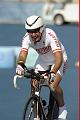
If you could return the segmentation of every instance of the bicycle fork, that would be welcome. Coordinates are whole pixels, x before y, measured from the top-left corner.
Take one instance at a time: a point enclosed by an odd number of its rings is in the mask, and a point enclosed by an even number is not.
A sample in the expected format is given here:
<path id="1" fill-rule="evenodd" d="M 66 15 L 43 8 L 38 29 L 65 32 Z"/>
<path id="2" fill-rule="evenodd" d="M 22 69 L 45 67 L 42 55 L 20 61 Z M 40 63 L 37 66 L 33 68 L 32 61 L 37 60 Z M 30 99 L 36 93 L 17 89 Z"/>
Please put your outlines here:
<path id="1" fill-rule="evenodd" d="M 32 119 L 31 118 L 32 113 L 34 113 L 34 120 L 40 120 L 39 113 L 39 105 L 38 101 L 34 100 L 32 103 L 31 109 L 28 117 L 28 120 Z"/>
<path id="2" fill-rule="evenodd" d="M 39 113 L 39 104 L 37 100 L 36 105 L 36 117 L 35 115 L 34 120 L 40 120 Z"/>
<path id="3" fill-rule="evenodd" d="M 32 103 L 33 112 L 34 114 L 34 120 L 40 120 L 39 113 L 39 104 L 37 100 L 38 99 L 34 99 Z M 39 90 L 38 93 L 35 89 L 34 94 L 31 95 L 33 96 L 39 96 Z"/>
<path id="4" fill-rule="evenodd" d="M 39 111 L 39 104 L 37 100 L 36 102 L 36 118 L 35 116 L 34 120 L 40 120 Z M 40 95 L 39 91 L 35 91 L 35 96 L 36 94 L 39 98 L 39 93 Z"/>

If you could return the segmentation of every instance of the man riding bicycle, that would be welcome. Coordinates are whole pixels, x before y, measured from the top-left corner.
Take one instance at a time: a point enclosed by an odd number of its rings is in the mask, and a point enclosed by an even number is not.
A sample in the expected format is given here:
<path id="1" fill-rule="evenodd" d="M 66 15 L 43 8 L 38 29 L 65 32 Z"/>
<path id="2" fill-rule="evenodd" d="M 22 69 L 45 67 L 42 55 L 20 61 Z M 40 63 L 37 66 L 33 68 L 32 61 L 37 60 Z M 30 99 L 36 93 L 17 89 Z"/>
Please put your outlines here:
<path id="1" fill-rule="evenodd" d="M 64 47 L 57 37 L 55 32 L 52 29 L 48 28 L 45 27 L 43 20 L 40 16 L 33 15 L 33 16 L 28 17 L 25 23 L 25 28 L 27 32 L 26 33 L 24 37 L 23 37 L 21 50 L 18 58 L 16 72 L 17 74 L 22 75 L 24 73 L 24 69 L 25 63 L 28 53 L 29 47 L 31 47 L 35 49 L 39 55 L 37 60 L 36 61 L 35 66 L 34 66 L 36 71 L 44 71 L 48 69 L 49 65 L 51 65 L 51 77 L 52 81 L 53 79 L 55 80 L 50 83 L 50 86 L 51 90 L 54 94 L 53 95 L 57 101 L 59 108 L 59 113 L 58 120 L 66 120 L 67 118 L 67 112 L 66 107 L 64 101 L 63 95 L 63 91 L 59 84 L 61 82 L 63 74 L 65 70 L 65 66 L 67 62 L 67 55 Z M 36 82 L 33 82 L 33 86 L 35 86 Z"/>

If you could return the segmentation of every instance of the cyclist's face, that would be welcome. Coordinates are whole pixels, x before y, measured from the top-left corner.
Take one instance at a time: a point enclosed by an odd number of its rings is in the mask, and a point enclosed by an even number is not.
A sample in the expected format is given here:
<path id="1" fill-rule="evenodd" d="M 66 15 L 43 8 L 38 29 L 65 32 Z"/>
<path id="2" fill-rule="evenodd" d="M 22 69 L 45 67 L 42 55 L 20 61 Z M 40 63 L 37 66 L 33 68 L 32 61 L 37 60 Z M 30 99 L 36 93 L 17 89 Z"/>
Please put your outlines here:
<path id="1" fill-rule="evenodd" d="M 32 41 L 36 42 L 35 43 L 40 41 L 41 39 L 42 33 L 40 33 L 40 29 L 32 31 L 28 31 L 29 36 L 31 37 Z"/>

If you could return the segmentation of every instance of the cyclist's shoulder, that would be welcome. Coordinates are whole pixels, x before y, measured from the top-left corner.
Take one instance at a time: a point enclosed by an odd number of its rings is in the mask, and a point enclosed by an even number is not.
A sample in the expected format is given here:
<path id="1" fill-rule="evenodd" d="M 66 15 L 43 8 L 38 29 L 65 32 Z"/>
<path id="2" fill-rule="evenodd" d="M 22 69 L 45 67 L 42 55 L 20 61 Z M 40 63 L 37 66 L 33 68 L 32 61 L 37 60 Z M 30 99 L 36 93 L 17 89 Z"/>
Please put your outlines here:
<path id="1" fill-rule="evenodd" d="M 29 37 L 28 33 L 25 33 L 24 37 L 23 35 L 23 39 L 25 39 Z"/>
<path id="2" fill-rule="evenodd" d="M 46 34 L 48 34 L 50 36 L 57 36 L 55 31 L 54 30 L 50 28 L 46 28 Z"/>
<path id="3" fill-rule="evenodd" d="M 26 43 L 30 42 L 30 39 L 28 33 L 27 33 L 23 36 L 22 41 L 23 42 L 28 42 Z"/>

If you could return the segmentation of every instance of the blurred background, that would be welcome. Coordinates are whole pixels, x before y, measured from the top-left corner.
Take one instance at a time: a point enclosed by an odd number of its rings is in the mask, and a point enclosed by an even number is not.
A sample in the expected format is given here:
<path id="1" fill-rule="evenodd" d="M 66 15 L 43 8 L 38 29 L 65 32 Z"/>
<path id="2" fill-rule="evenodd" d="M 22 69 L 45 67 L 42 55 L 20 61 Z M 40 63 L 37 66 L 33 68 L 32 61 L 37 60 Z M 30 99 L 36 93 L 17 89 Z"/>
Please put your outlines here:
<path id="1" fill-rule="evenodd" d="M 18 81 L 18 84 L 20 88 L 20 90 L 16 90 L 13 86 L 13 78 L 15 74 L 16 65 L 16 61 L 19 54 L 19 49 L 20 51 L 22 37 L 24 36 L 25 32 L 24 23 L 27 17 L 34 14 L 42 16 L 45 22 L 47 27 L 49 27 L 54 30 L 61 41 L 65 47 L 66 50 L 68 55 L 68 62 L 69 64 L 68 69 L 65 74 L 61 83 L 62 88 L 63 86 L 64 92 L 64 96 L 65 102 L 67 106 L 68 112 L 68 120 L 78 120 L 78 69 L 76 64 L 78 60 L 78 32 L 79 12 L 79 5 L 77 0 L 0 0 L 0 120 L 6 120 L 4 119 L 11 120 L 22 120 L 22 115 L 24 107 L 26 101 L 29 97 L 30 82 L 24 78 Z M 28 59 L 26 63 L 28 67 L 34 66 L 37 56 L 36 52 L 31 48 L 29 51 Z M 46 89 L 46 94 L 44 88 L 42 94 L 47 100 L 48 98 L 48 89 Z"/>

